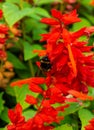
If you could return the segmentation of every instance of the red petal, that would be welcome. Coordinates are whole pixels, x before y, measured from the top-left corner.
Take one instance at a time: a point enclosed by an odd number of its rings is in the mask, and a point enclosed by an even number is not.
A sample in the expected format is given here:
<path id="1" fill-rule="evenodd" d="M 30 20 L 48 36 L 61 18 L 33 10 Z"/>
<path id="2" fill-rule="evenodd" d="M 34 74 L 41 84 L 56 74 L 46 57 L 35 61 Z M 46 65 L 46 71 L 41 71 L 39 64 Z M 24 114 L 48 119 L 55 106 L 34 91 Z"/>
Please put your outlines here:
<path id="1" fill-rule="evenodd" d="M 82 36 L 86 34 L 85 33 L 86 27 L 83 28 L 73 33 L 72 34 L 72 41 L 73 41 Z"/>
<path id="2" fill-rule="evenodd" d="M 71 24 L 76 22 L 80 22 L 81 21 L 79 17 L 78 19 L 78 14 L 77 16 L 76 10 L 73 10 L 72 12 L 68 14 L 64 14 L 62 18 L 62 22 L 63 20 L 64 24 L 68 25 L 69 24 Z"/>
<path id="3" fill-rule="evenodd" d="M 14 125 L 8 125 L 7 128 L 7 130 L 15 130 L 16 128 L 16 126 Z"/>
<path id="4" fill-rule="evenodd" d="M 29 89 L 34 92 L 37 93 L 42 93 L 44 91 L 41 89 L 42 88 L 37 85 L 33 83 L 30 83 Z"/>
<path id="5" fill-rule="evenodd" d="M 38 84 L 42 84 L 45 83 L 45 78 L 40 77 L 36 77 L 32 79 L 32 83 Z"/>
<path id="6" fill-rule="evenodd" d="M 62 17 L 62 13 L 59 11 L 55 9 L 52 9 L 51 12 L 52 16 L 60 20 Z"/>
<path id="7" fill-rule="evenodd" d="M 80 92 L 73 90 L 69 90 L 68 92 L 77 98 L 81 99 L 82 100 L 93 100 L 94 98 L 91 96 L 87 96 L 89 95 L 84 94 L 81 92 Z"/>
<path id="8" fill-rule="evenodd" d="M 15 108 L 15 111 L 19 113 L 20 115 L 22 112 L 22 106 L 18 103 Z"/>
<path id="9" fill-rule="evenodd" d="M 14 116 L 15 118 L 15 115 L 14 111 L 10 109 L 9 111 L 8 109 L 8 116 L 11 121 L 11 122 L 15 123 Z"/>
<path id="10" fill-rule="evenodd" d="M 32 80 L 32 78 L 27 78 L 29 79 L 19 80 L 11 83 L 11 85 L 12 87 L 17 86 L 21 87 L 23 84 L 27 84 L 31 82 Z"/>
<path id="11" fill-rule="evenodd" d="M 41 21 L 43 23 L 51 25 L 58 25 L 60 23 L 58 21 L 53 19 L 54 18 L 42 18 Z"/>
<path id="12" fill-rule="evenodd" d="M 40 84 L 44 83 L 45 79 L 40 77 L 35 77 L 37 78 L 30 78 L 22 80 L 17 81 L 12 83 L 11 84 L 12 87 L 17 86 L 21 87 L 23 84 L 29 84 L 33 82 L 33 83 Z"/>
<path id="13" fill-rule="evenodd" d="M 26 97 L 25 101 L 30 104 L 37 104 L 37 102 L 36 98 L 30 95 L 26 95 Z"/>

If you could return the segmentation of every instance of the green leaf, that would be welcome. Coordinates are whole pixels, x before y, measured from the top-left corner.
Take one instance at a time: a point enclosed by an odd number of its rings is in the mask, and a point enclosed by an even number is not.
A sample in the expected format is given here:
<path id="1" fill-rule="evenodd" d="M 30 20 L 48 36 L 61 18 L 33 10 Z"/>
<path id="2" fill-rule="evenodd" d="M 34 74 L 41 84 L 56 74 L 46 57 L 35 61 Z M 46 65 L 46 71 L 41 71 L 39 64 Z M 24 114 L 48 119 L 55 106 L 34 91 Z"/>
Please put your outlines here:
<path id="1" fill-rule="evenodd" d="M 9 86 L 7 86 L 6 89 L 6 93 L 12 96 L 15 96 L 14 88 Z"/>
<path id="2" fill-rule="evenodd" d="M 0 128 L 0 130 L 7 130 L 7 128 Z"/>
<path id="3" fill-rule="evenodd" d="M 29 110 L 25 110 L 23 113 L 23 117 L 24 115 L 26 120 L 27 120 L 33 117 L 36 113 L 36 111 L 32 109 L 27 109 Z"/>
<path id="4" fill-rule="evenodd" d="M 32 52 L 35 50 L 41 50 L 43 48 L 41 46 L 37 44 L 31 45 L 27 42 L 23 42 L 24 50 L 24 59 L 26 60 L 31 59 L 37 56 L 37 53 Z"/>
<path id="5" fill-rule="evenodd" d="M 73 130 L 71 125 L 70 127 L 68 124 L 66 124 L 59 127 L 57 127 L 53 130 Z"/>
<path id="6" fill-rule="evenodd" d="M 20 20 L 26 16 L 28 16 L 30 13 L 30 16 L 33 12 L 34 14 L 34 9 L 32 8 L 33 9 L 29 8 L 25 8 L 21 10 L 20 10 L 18 6 L 12 3 L 5 2 L 3 5 L 3 9 L 4 15 L 6 21 L 10 27 L 16 23 L 16 22 Z"/>
<path id="7" fill-rule="evenodd" d="M 1 119 L 6 122 L 9 123 L 10 121 L 8 117 L 8 109 L 9 108 L 5 107 L 0 116 Z"/>
<path id="8" fill-rule="evenodd" d="M 35 97 L 37 97 L 38 94 L 32 92 L 28 89 L 28 85 L 24 85 L 21 87 L 16 86 L 14 87 L 8 87 L 8 90 L 7 88 L 6 92 L 11 95 L 16 97 L 17 104 L 18 103 L 20 103 L 22 105 L 23 109 L 25 109 L 30 106 L 29 104 L 25 102 L 26 95 L 29 94 Z"/>
<path id="9" fill-rule="evenodd" d="M 6 0 L 6 2 L 15 3 L 19 4 L 21 2 L 18 0 Z"/>
<path id="10" fill-rule="evenodd" d="M 33 32 L 35 30 L 46 30 L 46 26 L 47 27 L 45 24 L 39 23 L 41 22 L 34 20 L 36 19 L 34 19 L 29 18 L 25 20 L 24 23 L 25 27 L 24 25 L 25 29 L 25 30 L 28 34 L 30 32 L 31 34 L 31 30 Z M 31 39 L 30 38 L 32 37 L 29 38 L 30 40 L 31 43 Z M 41 33 L 40 32 L 40 34 L 41 34 Z"/>
<path id="11" fill-rule="evenodd" d="M 44 9 L 39 7 L 34 7 L 36 8 L 32 8 L 33 14 L 31 13 L 29 13 L 26 15 L 34 19 L 39 21 L 43 15 L 43 17 L 50 17 L 49 13 Z"/>
<path id="12" fill-rule="evenodd" d="M 61 120 L 60 125 L 60 126 L 66 124 L 67 124 L 73 127 L 73 130 L 78 130 L 79 125 L 78 116 L 76 113 L 75 113 L 65 116 L 63 120 Z"/>
<path id="13" fill-rule="evenodd" d="M 75 23 L 73 25 L 72 30 L 76 31 L 84 27 L 90 27 L 91 26 L 90 22 L 86 19 L 85 18 L 81 18 L 81 22 Z"/>
<path id="14" fill-rule="evenodd" d="M 41 38 L 40 34 L 48 33 L 45 31 L 47 30 L 42 29 L 38 29 L 38 28 L 34 30 L 32 30 L 33 32 L 33 40 L 40 40 Z"/>
<path id="15" fill-rule="evenodd" d="M 17 4 L 20 6 L 21 1 L 19 0 L 6 0 L 6 2 Z M 23 1 L 22 5 L 23 3 L 23 7 L 31 7 L 31 6 L 28 2 L 24 1 Z"/>
<path id="16" fill-rule="evenodd" d="M 60 114 L 64 116 L 75 113 L 77 111 L 85 107 L 88 107 L 90 104 L 90 102 L 86 102 L 84 103 L 82 104 L 84 105 L 80 105 L 80 103 L 70 103 L 68 109 L 67 107 L 63 113 Z"/>
<path id="17" fill-rule="evenodd" d="M 81 3 L 82 4 L 86 5 L 84 6 L 88 5 L 89 7 L 91 0 L 82 0 Z"/>
<path id="18" fill-rule="evenodd" d="M 78 111 L 79 117 L 81 121 L 82 125 L 82 126 L 81 130 L 85 130 L 85 128 L 84 127 L 88 124 L 90 119 L 93 118 L 94 118 L 94 116 L 89 110 L 85 109 L 82 109 Z"/>
<path id="19" fill-rule="evenodd" d="M 34 8 L 34 13 L 39 15 L 42 16 L 46 17 L 50 17 L 49 13 L 44 9 L 39 7 L 35 7 L 37 8 Z"/>
<path id="20" fill-rule="evenodd" d="M 4 109 L 4 102 L 3 97 L 3 93 L 4 92 L 0 93 L 0 115 L 1 113 Z"/>
<path id="21" fill-rule="evenodd" d="M 71 114 L 75 112 L 81 108 L 80 104 L 76 103 L 74 103 L 70 104 L 70 106 L 68 108 L 67 107 L 63 113 L 63 116 Z"/>
<path id="22" fill-rule="evenodd" d="M 6 2 L 3 4 L 3 8 L 4 16 L 6 21 L 10 27 L 20 20 L 26 16 L 28 16 L 39 20 L 41 17 L 40 16 L 50 17 L 50 16 L 46 10 L 38 7 L 34 8 L 27 7 L 22 9 L 22 10 L 15 4 Z"/>
<path id="23" fill-rule="evenodd" d="M 37 1 L 39 0 L 34 0 L 34 4 L 37 5 L 49 4 L 55 2 L 62 2 L 62 0 L 41 0 Z"/>
<path id="24" fill-rule="evenodd" d="M 25 65 L 14 55 L 10 52 L 7 52 L 8 58 L 9 61 L 12 62 L 12 63 L 14 67 L 14 68 L 19 69 L 23 70 L 21 69 L 27 69 Z"/>

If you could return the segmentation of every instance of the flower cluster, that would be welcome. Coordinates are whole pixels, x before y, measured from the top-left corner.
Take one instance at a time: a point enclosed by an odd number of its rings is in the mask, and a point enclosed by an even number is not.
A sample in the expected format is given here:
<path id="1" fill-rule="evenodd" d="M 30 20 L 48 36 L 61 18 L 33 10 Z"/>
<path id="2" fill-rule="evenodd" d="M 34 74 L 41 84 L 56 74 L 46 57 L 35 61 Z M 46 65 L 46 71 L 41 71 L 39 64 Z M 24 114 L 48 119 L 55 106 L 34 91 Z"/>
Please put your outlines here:
<path id="1" fill-rule="evenodd" d="M 29 120 L 25 121 L 24 117 L 21 115 L 22 111 L 21 105 L 17 104 L 15 111 L 11 110 L 9 110 L 9 117 L 12 123 L 12 124 L 7 126 L 8 130 L 16 130 L 16 128 L 19 130 L 51 130 L 55 127 L 53 127 L 53 122 L 59 123 L 64 117 L 59 114 L 60 112 L 64 112 L 64 109 L 69 106 L 66 101 L 74 101 L 79 102 L 78 98 L 82 100 L 92 100 L 93 98 L 89 96 L 87 96 L 88 89 L 88 85 L 94 87 L 94 59 L 93 61 L 94 56 L 91 51 L 90 55 L 89 53 L 93 47 L 91 46 L 85 46 L 89 43 L 86 41 L 81 41 L 79 38 L 82 36 L 86 36 L 88 40 L 89 35 L 93 32 L 90 28 L 85 27 L 75 32 L 72 32 L 68 31 L 68 25 L 81 21 L 78 17 L 76 10 L 73 11 L 69 14 L 62 14 L 58 11 L 54 9 L 51 10 L 51 11 L 53 18 L 42 18 L 41 22 L 49 25 L 52 27 L 49 33 L 45 34 L 42 34 L 42 37 L 41 41 L 46 41 L 47 43 L 44 50 L 39 50 L 39 55 L 44 57 L 45 56 L 49 59 L 50 63 L 46 62 L 44 63 L 51 64 L 51 68 L 47 71 L 45 71 L 46 76 L 45 78 L 41 77 L 38 77 L 26 79 L 15 82 L 12 83 L 11 86 L 16 86 L 17 84 L 20 88 L 24 84 L 28 84 L 31 91 L 37 93 L 41 95 L 41 98 L 39 99 L 31 95 L 27 95 L 25 101 L 30 104 L 35 106 L 37 110 L 35 116 Z M 57 103 L 61 105 L 57 107 L 53 105 Z M 39 67 L 42 67 L 40 62 L 38 63 Z M 73 95 L 73 97 L 68 97 L 69 94 Z"/>
<path id="2" fill-rule="evenodd" d="M 8 31 L 8 27 L 4 24 L 0 24 L 0 60 L 5 59 L 6 58 L 5 45 L 7 38 Z M 0 19 L 2 19 L 3 15 L 3 13 L 1 9 L 0 11 Z"/>
<path id="3" fill-rule="evenodd" d="M 20 87 L 24 84 L 29 84 L 29 89 L 33 92 L 38 93 L 42 95 L 42 99 L 35 98 L 34 96 L 28 95 L 26 97 L 25 101 L 30 104 L 36 106 L 37 111 L 34 117 L 25 122 L 24 120 L 20 125 L 20 118 L 18 118 L 17 117 L 15 121 L 15 119 L 16 115 L 18 117 L 19 115 L 20 114 L 16 112 L 17 110 L 18 108 L 16 107 L 15 111 L 16 113 L 15 116 L 11 116 L 10 109 L 9 112 L 9 117 L 11 120 L 12 124 L 10 125 L 8 125 L 8 130 L 14 130 L 19 126 L 19 130 L 26 130 L 27 126 L 28 126 L 28 130 L 43 130 L 47 129 L 48 130 L 52 130 L 53 128 L 54 127 L 49 125 L 53 123 L 54 122 L 59 123 L 63 118 L 63 116 L 59 116 L 59 113 L 64 111 L 64 108 L 68 107 L 69 105 L 65 103 L 65 97 L 63 96 L 61 91 L 57 88 L 57 89 L 53 86 L 47 87 L 49 88 L 44 89 L 39 86 L 42 84 L 47 84 L 47 79 L 41 77 L 37 77 L 35 78 L 31 78 L 15 82 L 12 83 L 11 86 L 19 85 Z M 53 106 L 55 103 L 58 103 L 63 104 L 57 107 L 53 107 Z M 18 103 L 17 106 L 19 106 Z M 26 125 L 27 123 L 29 125 Z M 22 128 L 25 127 L 26 126 L 26 128 Z M 22 124 L 23 122 L 23 126 Z M 10 128 L 11 126 L 11 129 Z"/>
<path id="4" fill-rule="evenodd" d="M 57 114 L 56 110 L 52 109 L 53 108 L 43 109 L 38 115 L 37 113 L 35 117 L 31 119 L 26 122 L 24 117 L 20 114 L 22 114 L 22 108 L 19 103 L 18 105 L 17 103 L 17 105 L 14 111 L 13 110 L 9 110 L 8 115 L 10 119 L 13 124 L 14 125 L 9 125 L 7 126 L 8 130 L 51 130 L 54 128 L 51 126 L 47 126 L 47 123 L 46 126 L 43 125 L 45 121 L 46 122 L 50 123 L 55 120 L 57 119 L 55 119 Z M 52 116 L 49 115 L 51 114 Z M 44 114 L 45 113 L 47 114 Z"/>
<path id="5" fill-rule="evenodd" d="M 8 27 L 3 19 L 3 13 L 1 9 L 0 12 L 0 18 L 2 22 L 1 24 L 0 22 L 0 65 L 1 63 L 0 68 L 0 88 L 5 88 L 9 82 L 12 77 L 14 76 L 13 67 L 12 62 L 11 64 L 8 60 L 7 62 L 7 51 L 6 50 L 8 47 L 9 45 L 5 42 L 7 41 L 9 37 L 9 33 L 7 32 L 9 32 L 9 28 Z"/>
<path id="6" fill-rule="evenodd" d="M 85 46 L 89 43 L 87 41 L 83 41 L 79 40 L 80 37 L 85 35 L 88 39 L 88 35 L 89 35 L 94 31 L 92 31 L 88 28 L 85 27 L 75 32 L 69 32 L 66 26 L 76 22 L 79 22 L 80 20 L 77 15 L 76 12 L 76 10 L 73 11 L 69 14 L 63 14 L 63 15 L 58 11 L 54 9 L 52 11 L 52 16 L 55 18 L 44 18 L 40 21 L 42 22 L 51 25 L 52 27 L 51 31 L 47 34 L 45 34 L 41 35 L 43 36 L 42 41 L 45 41 L 46 39 L 47 43 L 45 53 L 49 58 L 51 62 L 52 66 L 51 71 L 47 73 L 48 77 L 50 74 L 50 82 L 56 86 L 58 85 L 62 90 L 63 95 L 64 94 L 67 94 L 68 90 L 72 89 L 75 90 L 80 91 L 84 93 L 87 93 L 88 91 L 88 85 L 94 87 L 94 70 L 94 62 L 93 57 L 94 59 L 94 55 L 93 53 L 89 54 L 93 46 Z M 40 54 L 41 56 L 41 51 Z"/>

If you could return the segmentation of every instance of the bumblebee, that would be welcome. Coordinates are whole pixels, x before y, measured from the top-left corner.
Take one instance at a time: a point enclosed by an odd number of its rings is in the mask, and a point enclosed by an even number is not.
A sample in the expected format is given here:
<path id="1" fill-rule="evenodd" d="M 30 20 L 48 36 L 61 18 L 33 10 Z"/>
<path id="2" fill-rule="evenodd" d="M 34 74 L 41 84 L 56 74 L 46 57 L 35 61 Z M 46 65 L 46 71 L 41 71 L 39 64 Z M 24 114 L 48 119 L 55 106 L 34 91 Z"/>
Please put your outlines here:
<path id="1" fill-rule="evenodd" d="M 41 58 L 40 61 L 41 64 L 40 65 L 41 69 L 46 72 L 50 71 L 51 67 L 52 66 L 48 57 L 49 56 L 45 56 Z"/>
<path id="2" fill-rule="evenodd" d="M 91 51 L 94 51 L 94 47 L 93 48 L 92 46 Z"/>

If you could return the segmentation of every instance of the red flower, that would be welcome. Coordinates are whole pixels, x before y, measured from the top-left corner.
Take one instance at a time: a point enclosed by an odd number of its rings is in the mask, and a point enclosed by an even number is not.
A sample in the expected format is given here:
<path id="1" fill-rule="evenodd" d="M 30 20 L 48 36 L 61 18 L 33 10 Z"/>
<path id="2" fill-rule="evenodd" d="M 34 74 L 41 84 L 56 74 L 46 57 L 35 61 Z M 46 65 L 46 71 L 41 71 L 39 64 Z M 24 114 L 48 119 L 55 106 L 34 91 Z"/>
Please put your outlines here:
<path id="1" fill-rule="evenodd" d="M 85 130 L 94 130 L 94 118 L 89 121 L 90 124 L 86 126 L 85 125 Z"/>
<path id="2" fill-rule="evenodd" d="M 5 43 L 7 39 L 6 35 L 8 34 L 8 27 L 6 25 L 2 24 L 0 24 L 0 44 L 4 44 Z"/>
<path id="3" fill-rule="evenodd" d="M 94 0 L 91 0 L 90 5 L 94 6 Z"/>
<path id="4" fill-rule="evenodd" d="M 41 22 L 46 23 L 44 24 L 55 25 L 61 25 L 62 27 L 62 24 L 68 25 L 76 22 L 80 22 L 80 19 L 79 19 L 75 9 L 74 11 L 73 11 L 69 14 L 63 14 L 55 9 L 53 9 L 52 8 L 51 13 L 54 18 L 42 18 Z M 55 18 L 57 19 L 54 19 Z"/>
<path id="5" fill-rule="evenodd" d="M 51 122 L 56 119 L 53 118 L 56 116 L 57 112 L 56 114 L 54 113 L 53 113 L 51 117 L 50 112 L 55 112 L 55 111 L 56 110 L 52 111 L 49 109 L 46 110 L 46 112 L 49 111 L 49 112 L 44 114 L 44 112 L 42 112 L 46 109 L 41 110 L 38 114 L 34 115 L 36 116 L 32 118 L 27 121 L 25 121 L 25 119 L 22 115 L 22 106 L 21 108 L 20 104 L 17 104 L 15 108 L 15 110 L 10 110 L 8 111 L 8 115 L 12 123 L 13 124 L 8 125 L 7 128 L 9 130 L 37 130 L 35 129 L 40 130 L 51 130 L 54 128 L 50 126 L 45 126 L 44 123 L 47 122 Z M 52 117 L 53 115 L 54 117 Z"/>
<path id="6" fill-rule="evenodd" d="M 15 108 L 15 110 L 10 110 L 8 111 L 8 115 L 12 123 L 12 124 L 7 126 L 8 130 L 17 130 L 15 129 L 22 130 L 20 129 L 24 130 L 22 128 L 25 122 L 25 120 L 23 116 L 21 115 L 22 113 L 22 106 L 21 108 L 20 104 L 17 104 Z"/>
<path id="7" fill-rule="evenodd" d="M 89 36 L 93 31 L 93 29 L 87 28 L 83 28 L 75 32 L 70 32 L 66 27 L 66 25 L 68 25 L 72 23 L 80 21 L 80 20 L 77 15 L 75 10 L 73 11 L 69 14 L 60 14 L 62 13 L 54 9 L 51 11 L 53 18 L 43 18 L 41 21 L 46 24 L 53 25 L 49 33 L 47 34 L 46 34 L 41 35 L 43 36 L 42 41 L 47 41 L 47 43 L 45 46 L 45 50 L 39 51 L 39 55 L 43 56 L 44 55 L 46 54 L 50 61 L 52 66 L 51 65 L 51 70 L 47 72 L 45 72 L 46 76 L 46 78 L 38 77 L 30 78 L 23 80 L 17 81 L 11 84 L 11 86 L 17 86 L 15 85 L 21 86 L 24 84 L 28 84 L 30 90 L 41 95 L 41 98 L 37 99 L 32 96 L 28 95 L 26 96 L 26 100 L 29 104 L 37 105 L 36 109 L 37 109 L 36 113 L 33 118 L 27 121 L 28 122 L 23 121 L 23 127 L 20 128 L 24 130 L 25 130 L 26 126 L 29 130 L 49 130 L 54 128 L 49 126 L 54 122 L 58 123 L 64 118 L 58 114 L 60 113 L 58 112 L 63 112 L 65 107 L 66 108 L 70 105 L 65 105 L 67 101 L 79 102 L 77 98 L 81 99 L 82 100 L 92 100 L 93 98 L 85 94 L 83 94 L 88 92 L 88 85 L 92 87 L 94 87 L 94 59 L 93 61 L 94 55 L 91 53 L 90 55 L 89 53 L 92 47 L 93 46 L 86 46 L 88 42 L 84 41 L 80 41 L 79 38 L 84 35 L 88 38 Z M 59 107 L 54 107 L 55 102 L 56 103 L 63 104 Z M 66 95 L 72 94 L 74 97 L 71 98 Z M 16 121 L 11 120 L 13 123 L 12 127 L 15 127 L 14 122 Z M 18 119 L 16 124 L 20 125 Z M 38 62 L 38 66 L 42 65 L 40 64 L 42 63 Z M 22 117 L 21 114 L 19 119 Z"/>
<path id="8" fill-rule="evenodd" d="M 46 49 L 45 51 L 51 62 L 52 66 L 51 71 L 48 72 L 48 77 L 49 75 L 53 77 L 54 77 L 55 80 L 52 80 L 51 78 L 50 85 L 53 84 L 55 87 L 57 82 L 57 84 L 61 84 L 67 88 L 62 91 L 64 94 L 68 92 L 68 89 L 73 89 L 78 91 L 82 91 L 83 93 L 87 93 L 88 91 L 88 90 L 87 86 L 89 85 L 93 87 L 94 87 L 94 82 L 93 77 L 94 79 L 94 73 L 93 68 L 94 70 L 94 62 L 92 53 L 91 56 L 83 54 L 86 52 L 89 53 L 92 47 L 93 46 L 86 46 L 87 42 L 83 41 L 80 41 L 79 38 L 84 35 L 88 37 L 93 31 L 93 28 L 85 28 L 85 27 L 75 32 L 69 32 L 65 27 L 61 25 L 62 21 L 65 25 L 74 21 L 70 21 L 75 19 L 75 20 L 79 19 L 77 17 L 76 11 L 74 11 L 71 13 L 62 15 L 59 11 L 55 10 L 52 10 L 52 14 L 56 19 L 59 23 L 58 26 L 54 26 L 48 34 L 42 34 L 43 38 L 42 37 L 42 41 L 46 40 L 47 42 Z M 46 23 L 46 20 L 47 19 L 42 19 L 42 23 L 43 22 L 50 25 L 50 21 L 48 22 Z M 60 80 L 63 79 L 62 81 Z M 73 18 L 74 17 L 76 18 Z M 48 19 L 49 21 L 49 18 Z"/>

